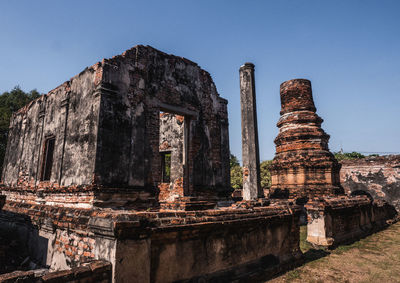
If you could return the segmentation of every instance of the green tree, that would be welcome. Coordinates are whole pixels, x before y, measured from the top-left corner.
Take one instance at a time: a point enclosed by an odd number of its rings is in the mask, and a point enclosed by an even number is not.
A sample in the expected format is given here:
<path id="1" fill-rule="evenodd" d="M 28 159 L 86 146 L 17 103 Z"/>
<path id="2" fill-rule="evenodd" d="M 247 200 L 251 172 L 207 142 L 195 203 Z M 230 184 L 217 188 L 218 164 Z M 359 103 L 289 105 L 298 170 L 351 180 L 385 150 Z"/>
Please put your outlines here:
<path id="1" fill-rule="evenodd" d="M 270 167 L 272 163 L 272 160 L 266 160 L 260 163 L 260 174 L 261 184 L 261 188 L 266 189 L 270 188 L 271 184 L 271 180 Z"/>
<path id="2" fill-rule="evenodd" d="M 236 166 L 240 166 L 240 164 L 236 156 L 232 154 L 230 154 L 230 168 L 232 168 Z"/>
<path id="3" fill-rule="evenodd" d="M 242 189 L 243 179 L 243 170 L 239 163 L 238 159 L 235 155 L 231 154 L 230 157 L 230 164 L 231 184 L 232 188 L 237 189 Z M 271 176 L 270 171 L 269 169 L 272 163 L 272 160 L 268 160 L 261 162 L 260 169 L 261 187 L 264 189 L 268 189 L 271 185 Z"/>
<path id="4" fill-rule="evenodd" d="M 28 93 L 23 91 L 19 86 L 15 86 L 10 92 L 5 92 L 0 95 L 0 173 L 2 169 L 5 153 L 7 142 L 8 134 L 8 130 L 12 113 L 16 111 L 24 106 L 34 99 L 38 98 L 41 94 L 36 90 L 32 90 Z"/>
<path id="5" fill-rule="evenodd" d="M 231 184 L 232 188 L 236 189 L 240 189 L 242 188 L 243 176 L 242 168 L 236 156 L 232 154 L 230 154 L 230 168 Z"/>

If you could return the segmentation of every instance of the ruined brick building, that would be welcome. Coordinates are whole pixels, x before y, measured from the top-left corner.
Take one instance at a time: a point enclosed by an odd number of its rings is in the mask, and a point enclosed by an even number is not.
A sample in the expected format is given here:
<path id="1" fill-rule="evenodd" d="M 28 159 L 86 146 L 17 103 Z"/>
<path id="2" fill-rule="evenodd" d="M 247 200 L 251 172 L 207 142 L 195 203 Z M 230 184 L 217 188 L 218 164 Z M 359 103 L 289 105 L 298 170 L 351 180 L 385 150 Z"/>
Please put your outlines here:
<path id="1" fill-rule="evenodd" d="M 299 209 L 294 204 L 284 203 L 267 204 L 262 202 L 249 205 L 235 204 L 231 201 L 227 101 L 220 97 L 209 74 L 194 63 L 184 58 L 166 54 L 148 46 L 137 46 L 119 55 L 93 65 L 60 86 L 21 109 L 13 115 L 2 176 L 1 192 L 8 198 L 0 214 L 0 228 L 6 233 L 14 235 L 28 251 L 31 261 L 52 271 L 63 270 L 67 281 L 86 262 L 96 260 L 106 260 L 112 265 L 112 282 L 170 282 L 180 280 L 207 280 L 213 278 L 235 280 L 249 273 L 250 268 L 259 271 L 269 267 L 277 269 L 300 258 L 298 221 Z M 93 277 L 98 275 L 97 269 L 91 268 Z M 106 265 L 102 265 L 103 270 L 110 270 Z"/>
<path id="2" fill-rule="evenodd" d="M 16 113 L 12 119 L 2 179 L 9 192 L 9 198 L 24 198 L 43 203 L 62 203 L 67 206 L 86 207 L 99 206 L 104 207 L 147 208 L 158 205 L 158 188 L 162 191 L 160 200 L 173 200 L 185 197 L 205 197 L 216 200 L 230 194 L 228 118 L 227 113 L 227 101 L 219 96 L 210 75 L 189 60 L 160 52 L 150 47 L 138 46 L 120 55 L 96 64 L 47 94 L 34 101 Z M 171 170 L 169 179 L 165 175 L 166 167 Z"/>
<path id="3" fill-rule="evenodd" d="M 278 123 L 279 133 L 275 140 L 276 148 L 276 154 L 270 168 L 272 183 L 269 189 L 264 190 L 264 195 L 272 200 L 277 199 L 285 199 L 299 204 L 302 208 L 300 221 L 307 224 L 307 241 L 319 246 L 331 247 L 343 242 L 358 238 L 386 225 L 386 220 L 393 218 L 397 214 L 393 206 L 393 201 L 388 203 L 379 199 L 374 199 L 365 195 L 355 197 L 351 194 L 346 195 L 340 183 L 340 165 L 328 147 L 329 136 L 321 128 L 322 119 L 317 115 L 312 94 L 311 81 L 304 79 L 294 79 L 282 83 L 280 87 L 281 109 Z M 258 153 L 258 141 L 254 69 L 254 64 L 246 63 L 240 69 L 240 78 L 242 121 L 243 199 L 251 201 L 259 199 L 262 192 L 260 184 L 260 173 Z"/>
<path id="4" fill-rule="evenodd" d="M 292 199 L 309 195 L 315 198 L 307 204 L 309 220 L 308 240 L 317 245 L 328 246 L 360 236 L 376 227 L 383 227 L 388 216 L 385 204 L 376 203 L 365 196 L 349 197 L 334 197 L 340 187 L 338 173 L 339 165 L 327 148 L 328 137 L 320 127 L 322 120 L 315 113 L 310 82 L 305 80 L 288 81 L 281 86 L 282 114 L 273 171 L 273 193 L 287 191 L 286 198 L 265 200 L 259 182 L 259 161 L 254 76 L 254 65 L 248 62 L 240 68 L 244 143 L 246 187 L 243 201 L 234 202 L 231 198 L 227 101 L 220 97 L 210 75 L 196 64 L 184 58 L 166 54 L 151 47 L 140 45 L 110 59 L 104 59 L 18 111 L 12 117 L 2 178 L 0 202 L 0 232 L 17 240 L 29 255 L 29 260 L 45 270 L 0 275 L 0 280 L 24 280 L 28 282 L 119 282 L 234 281 L 261 281 L 301 260 L 299 225 L 301 208 Z"/>
<path id="5" fill-rule="evenodd" d="M 388 155 L 386 156 L 366 157 L 361 159 L 347 160 L 342 160 L 341 163 L 342 167 L 340 173 L 341 183 L 347 194 L 352 195 L 366 194 L 375 199 L 380 199 L 386 201 L 395 207 L 398 212 L 400 212 L 400 155 Z"/>

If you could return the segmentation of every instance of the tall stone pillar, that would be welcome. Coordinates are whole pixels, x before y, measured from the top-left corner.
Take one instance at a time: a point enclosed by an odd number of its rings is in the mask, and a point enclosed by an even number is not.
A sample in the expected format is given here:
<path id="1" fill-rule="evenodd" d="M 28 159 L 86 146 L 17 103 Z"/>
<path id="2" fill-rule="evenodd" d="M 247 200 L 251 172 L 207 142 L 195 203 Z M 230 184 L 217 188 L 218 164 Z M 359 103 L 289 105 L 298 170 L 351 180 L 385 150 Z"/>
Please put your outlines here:
<path id="1" fill-rule="evenodd" d="M 246 63 L 239 69 L 240 77 L 240 93 L 242 125 L 242 151 L 243 173 L 243 188 L 242 195 L 244 200 L 254 200 L 263 196 L 260 183 L 260 166 L 259 155 L 258 132 L 257 123 L 256 100 L 254 73 L 254 64 L 250 63 Z"/>

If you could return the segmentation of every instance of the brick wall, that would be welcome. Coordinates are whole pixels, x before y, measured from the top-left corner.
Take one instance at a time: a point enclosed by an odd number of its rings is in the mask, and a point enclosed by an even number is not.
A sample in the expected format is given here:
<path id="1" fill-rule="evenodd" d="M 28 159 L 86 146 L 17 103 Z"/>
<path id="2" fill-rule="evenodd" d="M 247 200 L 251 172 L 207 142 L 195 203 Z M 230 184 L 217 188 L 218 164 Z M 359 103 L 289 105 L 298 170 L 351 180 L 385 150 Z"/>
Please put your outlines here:
<path id="1" fill-rule="evenodd" d="M 328 147 L 328 143 L 330 136 L 320 127 L 323 120 L 316 114 L 316 110 L 313 99 L 311 84 L 310 80 L 300 79 L 294 79 L 281 84 L 280 88 L 281 104 L 281 116 L 277 124 L 279 129 L 279 133 L 275 140 L 276 148 L 276 153 L 270 168 L 271 174 L 271 185 L 269 198 L 291 198 L 304 199 L 325 196 L 333 196 L 337 194 L 343 193 L 339 181 L 339 172 L 340 166 Z"/>
<path id="2" fill-rule="evenodd" d="M 81 262 L 85 262 L 95 258 L 94 247 L 95 241 L 93 237 L 87 237 L 80 235 L 76 233 L 70 232 L 63 230 L 57 230 L 55 235 L 55 239 L 54 248 L 60 253 L 64 254 L 67 262 L 72 265 L 76 265 Z"/>
<path id="3" fill-rule="evenodd" d="M 144 186 L 146 190 L 156 189 L 161 181 L 160 136 L 160 112 L 179 114 L 187 121 L 186 143 L 188 152 L 185 176 L 183 181 L 188 183 L 188 189 L 184 192 L 186 197 L 196 195 L 198 188 L 208 188 L 216 192 L 230 190 L 229 177 L 229 148 L 227 130 L 227 101 L 220 97 L 209 73 L 200 68 L 197 64 L 184 58 L 167 54 L 150 47 L 139 45 L 117 56 L 103 61 L 103 84 L 108 90 L 102 95 L 101 110 L 99 120 L 99 144 L 96 162 L 96 168 L 103 184 L 113 186 Z"/>
<path id="4" fill-rule="evenodd" d="M 94 259 L 103 259 L 111 262 L 113 266 L 113 277 L 116 282 L 161 282 L 203 277 L 212 278 L 222 276 L 219 272 L 227 271 L 229 279 L 240 275 L 234 272 L 240 266 L 250 266 L 255 262 L 264 267 L 273 266 L 280 267 L 301 257 L 299 246 L 299 207 L 285 202 L 268 205 L 260 203 L 247 207 L 235 206 L 212 210 L 196 211 L 147 211 L 143 212 L 93 209 L 80 209 L 49 206 L 8 201 L 0 213 L 0 229 L 14 230 L 28 247 L 31 259 L 48 266 L 53 270 L 62 270 L 81 266 L 84 262 Z"/>
<path id="5" fill-rule="evenodd" d="M 400 155 L 388 155 L 390 156 L 369 157 L 361 159 L 349 160 L 345 160 L 341 161 L 342 166 L 340 174 L 341 183 L 347 194 L 359 194 L 365 192 L 372 196 L 375 199 L 379 199 L 384 200 L 395 207 L 400 213 Z"/>
<path id="6" fill-rule="evenodd" d="M 84 209 L 79 209 L 47 206 L 17 202 L 8 201 L 0 214 L 1 229 L 3 233 L 12 233 L 25 248 L 29 254 L 30 258 L 40 265 L 49 267 L 56 270 L 69 268 L 78 266 L 85 261 L 96 259 L 109 259 L 109 254 L 112 253 L 113 240 L 100 235 L 95 235 L 90 226 L 95 227 L 99 225 L 94 220 L 99 211 Z"/>
<path id="7" fill-rule="evenodd" d="M 2 176 L 3 185 L 2 190 L 6 191 L 10 199 L 78 208 L 88 208 L 98 205 L 103 207 L 145 209 L 158 205 L 158 186 L 161 181 L 161 161 L 159 151 L 160 127 L 160 111 L 183 115 L 188 122 L 185 128 L 188 150 L 183 175 L 176 178 L 173 183 L 180 195 L 191 196 L 201 195 L 203 190 L 218 196 L 230 195 L 229 168 L 229 143 L 227 101 L 220 96 L 209 73 L 195 63 L 184 58 L 164 53 L 149 46 L 139 45 L 117 56 L 102 61 L 86 69 L 78 75 L 19 110 L 11 120 L 9 137 Z M 49 138 L 54 139 L 54 153 L 49 180 L 42 180 L 45 144 Z"/>

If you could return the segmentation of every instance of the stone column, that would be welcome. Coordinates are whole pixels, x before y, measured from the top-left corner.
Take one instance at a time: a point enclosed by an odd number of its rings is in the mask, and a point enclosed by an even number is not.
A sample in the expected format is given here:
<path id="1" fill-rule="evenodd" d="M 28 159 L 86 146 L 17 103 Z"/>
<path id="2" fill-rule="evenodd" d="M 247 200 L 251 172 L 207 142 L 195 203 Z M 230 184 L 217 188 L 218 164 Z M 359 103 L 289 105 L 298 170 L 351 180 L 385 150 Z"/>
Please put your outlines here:
<path id="1" fill-rule="evenodd" d="M 240 94 L 241 106 L 242 128 L 242 151 L 243 173 L 243 188 L 242 195 L 244 200 L 254 200 L 263 196 L 260 183 L 260 168 L 259 155 L 258 132 L 257 123 L 256 100 L 255 92 L 254 69 L 254 64 L 250 63 L 246 63 L 239 69 L 240 77 Z"/>

